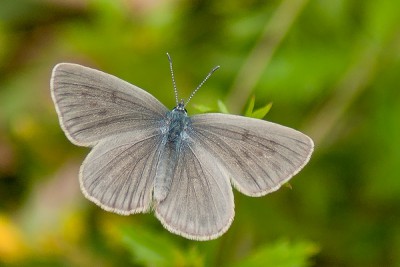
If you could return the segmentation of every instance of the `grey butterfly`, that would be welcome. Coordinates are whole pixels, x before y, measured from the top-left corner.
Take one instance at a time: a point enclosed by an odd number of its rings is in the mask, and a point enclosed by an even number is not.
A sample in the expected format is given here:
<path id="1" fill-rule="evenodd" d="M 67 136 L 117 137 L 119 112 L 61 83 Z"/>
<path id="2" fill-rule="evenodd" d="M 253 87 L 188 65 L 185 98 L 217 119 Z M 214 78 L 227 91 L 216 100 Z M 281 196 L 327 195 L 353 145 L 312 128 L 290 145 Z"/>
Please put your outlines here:
<path id="1" fill-rule="evenodd" d="M 153 211 L 163 226 L 171 232 L 193 240 L 208 240 L 217 238 L 227 231 L 233 221 L 234 213 L 234 202 L 231 184 L 240 192 L 249 196 L 262 196 L 276 190 L 302 169 L 309 160 L 313 150 L 313 141 L 303 133 L 284 126 L 261 120 L 234 115 L 212 113 L 197 115 L 189 117 L 185 108 L 192 96 L 218 67 L 214 68 L 186 101 L 178 101 L 172 67 L 172 62 L 168 54 L 176 98 L 176 107 L 170 111 L 149 93 L 116 77 L 94 69 L 70 63 L 60 63 L 54 67 L 51 79 L 51 93 L 62 128 L 68 138 L 74 145 L 93 147 L 81 166 L 79 177 L 81 190 L 85 196 L 105 210 L 124 215 Z"/>

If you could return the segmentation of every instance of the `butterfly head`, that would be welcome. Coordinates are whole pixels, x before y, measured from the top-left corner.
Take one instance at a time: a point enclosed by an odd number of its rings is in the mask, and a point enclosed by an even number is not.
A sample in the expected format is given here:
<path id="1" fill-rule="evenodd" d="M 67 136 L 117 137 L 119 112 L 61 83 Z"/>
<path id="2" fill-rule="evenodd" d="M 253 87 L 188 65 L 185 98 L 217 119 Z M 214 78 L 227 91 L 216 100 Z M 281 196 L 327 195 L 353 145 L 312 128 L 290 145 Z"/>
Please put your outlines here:
<path id="1" fill-rule="evenodd" d="M 185 108 L 185 103 L 183 99 L 181 99 L 178 103 L 176 107 L 172 110 L 182 112 L 185 114 L 187 114 L 187 110 Z"/>

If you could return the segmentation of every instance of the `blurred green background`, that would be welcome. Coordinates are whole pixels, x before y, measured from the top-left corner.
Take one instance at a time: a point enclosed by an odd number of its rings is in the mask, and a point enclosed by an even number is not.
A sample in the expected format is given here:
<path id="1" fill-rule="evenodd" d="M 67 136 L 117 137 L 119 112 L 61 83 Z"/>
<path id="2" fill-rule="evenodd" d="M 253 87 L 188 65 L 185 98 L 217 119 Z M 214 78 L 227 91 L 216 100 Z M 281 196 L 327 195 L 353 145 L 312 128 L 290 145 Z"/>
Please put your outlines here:
<path id="1" fill-rule="evenodd" d="M 391 0 L 293 0 L 251 1 L 101 0 L 1 0 L 0 5 L 0 265 L 11 266 L 400 266 L 400 2 Z M 209 108 L 218 110 L 218 100 L 223 101 L 230 113 L 243 114 L 251 98 L 255 96 L 256 109 L 273 101 L 273 106 L 265 119 L 301 130 L 315 139 L 316 149 L 309 164 L 290 182 L 290 186 L 262 198 L 250 198 L 235 192 L 236 217 L 231 227 L 220 239 L 207 242 L 194 242 L 169 233 L 152 214 L 141 214 L 125 217 L 105 212 L 83 197 L 79 189 L 78 172 L 80 164 L 89 150 L 71 145 L 63 134 L 50 96 L 49 81 L 53 66 L 60 62 L 73 62 L 96 68 L 115 75 L 149 91 L 171 109 L 175 105 L 166 52 L 172 54 L 180 97 L 186 98 L 214 65 L 222 66 L 189 103 L 188 112 L 193 114 Z"/>

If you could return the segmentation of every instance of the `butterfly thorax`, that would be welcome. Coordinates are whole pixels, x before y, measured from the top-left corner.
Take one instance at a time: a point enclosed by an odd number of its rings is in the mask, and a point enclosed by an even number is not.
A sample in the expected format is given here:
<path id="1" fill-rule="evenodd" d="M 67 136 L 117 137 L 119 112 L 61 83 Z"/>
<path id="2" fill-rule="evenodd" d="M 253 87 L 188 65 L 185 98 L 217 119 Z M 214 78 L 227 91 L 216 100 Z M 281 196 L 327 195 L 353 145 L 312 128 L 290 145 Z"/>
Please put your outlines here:
<path id="1" fill-rule="evenodd" d="M 187 114 L 186 110 L 178 105 L 177 107 L 167 114 L 167 119 L 168 131 L 167 133 L 169 142 L 177 142 L 181 140 L 185 131 L 190 123 L 190 119 L 187 115 Z"/>

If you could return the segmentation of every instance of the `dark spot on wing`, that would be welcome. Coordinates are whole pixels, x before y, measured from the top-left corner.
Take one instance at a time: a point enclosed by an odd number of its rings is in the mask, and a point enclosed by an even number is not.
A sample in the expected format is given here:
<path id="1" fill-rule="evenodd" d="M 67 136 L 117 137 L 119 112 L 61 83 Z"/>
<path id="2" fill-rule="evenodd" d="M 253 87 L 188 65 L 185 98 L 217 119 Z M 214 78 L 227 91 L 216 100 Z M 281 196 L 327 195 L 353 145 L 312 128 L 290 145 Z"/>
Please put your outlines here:
<path id="1" fill-rule="evenodd" d="M 112 91 L 111 96 L 111 101 L 112 103 L 116 103 L 117 101 L 116 91 Z"/>
<path id="2" fill-rule="evenodd" d="M 81 96 L 87 98 L 85 97 L 91 96 L 85 91 L 81 91 L 80 94 Z"/>
<path id="3" fill-rule="evenodd" d="M 103 109 L 99 111 L 98 114 L 98 115 L 103 116 L 107 115 L 108 111 L 105 109 Z"/>
<path id="4" fill-rule="evenodd" d="M 245 129 L 244 130 L 244 131 L 242 135 L 241 134 L 241 139 L 242 141 L 246 141 L 250 140 L 250 136 L 251 138 L 249 130 Z"/>
<path id="5" fill-rule="evenodd" d="M 246 151 L 244 149 L 242 152 L 244 157 L 247 159 L 252 159 L 251 155 Z"/>

